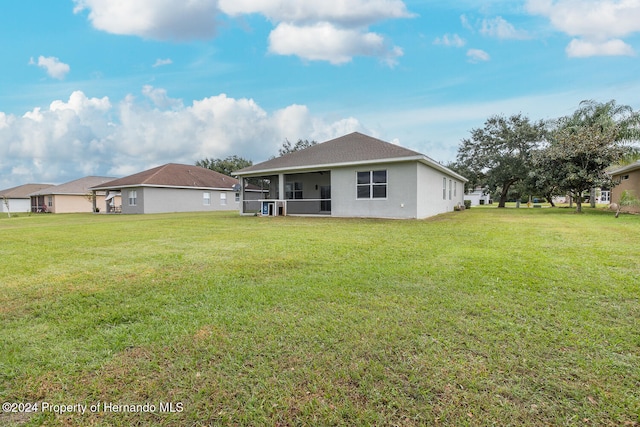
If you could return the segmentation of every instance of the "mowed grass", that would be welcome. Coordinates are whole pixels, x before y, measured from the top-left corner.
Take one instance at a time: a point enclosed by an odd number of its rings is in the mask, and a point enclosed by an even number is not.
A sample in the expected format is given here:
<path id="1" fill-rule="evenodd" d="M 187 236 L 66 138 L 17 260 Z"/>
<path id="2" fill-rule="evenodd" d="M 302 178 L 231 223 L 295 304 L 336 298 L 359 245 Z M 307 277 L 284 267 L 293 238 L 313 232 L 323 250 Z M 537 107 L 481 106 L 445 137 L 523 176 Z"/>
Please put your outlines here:
<path id="1" fill-rule="evenodd" d="M 420 221 L 349 219 L 239 217 L 236 213 L 127 216 L 85 215 L 42 215 L 0 219 L 0 401 L 40 404 L 37 413 L 0 413 L 0 425 L 102 425 L 106 426 L 311 425 L 640 425 L 640 217 L 587 209 L 581 216 L 568 209 L 473 209 Z M 43 401 L 50 405 L 101 404 L 94 414 L 42 412 Z M 140 412 L 114 412 L 111 405 L 155 405 Z"/>

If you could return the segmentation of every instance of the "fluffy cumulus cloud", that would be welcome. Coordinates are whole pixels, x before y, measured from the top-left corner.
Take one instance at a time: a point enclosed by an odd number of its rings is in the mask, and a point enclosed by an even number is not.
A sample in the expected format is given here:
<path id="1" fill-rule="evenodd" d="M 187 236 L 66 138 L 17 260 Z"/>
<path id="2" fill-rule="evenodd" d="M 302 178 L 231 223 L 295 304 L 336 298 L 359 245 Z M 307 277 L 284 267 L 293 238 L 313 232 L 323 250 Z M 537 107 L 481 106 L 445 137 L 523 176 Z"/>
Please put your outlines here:
<path id="1" fill-rule="evenodd" d="M 147 38 L 163 40 L 182 40 L 213 37 L 216 31 L 216 18 L 220 13 L 235 17 L 250 14 L 261 14 L 274 24 L 275 28 L 269 38 L 271 54 L 296 55 L 306 60 L 321 60 L 339 64 L 350 61 L 354 56 L 368 56 L 375 57 L 392 66 L 402 54 L 402 49 L 394 45 L 380 34 L 369 32 L 368 26 L 389 19 L 407 18 L 412 16 L 402 0 L 308 0 L 302 1 L 272 0 L 152 0 L 121 1 L 117 0 L 74 0 L 76 14 L 88 10 L 88 17 L 95 28 L 115 34 L 135 35 Z"/>
<path id="2" fill-rule="evenodd" d="M 396 65 L 397 58 L 403 55 L 402 49 L 396 46 L 390 46 L 381 35 L 369 32 L 363 32 L 356 30 L 339 28 L 330 23 L 324 22 L 306 26 L 300 26 L 282 23 L 270 34 L 269 40 L 270 44 L 269 51 L 281 55 L 296 55 L 306 60 L 321 60 L 328 61 L 333 64 L 341 64 L 351 61 L 353 56 L 371 56 L 380 58 L 390 66 Z"/>
<path id="3" fill-rule="evenodd" d="M 91 98 L 79 91 L 73 92 L 67 100 L 55 100 L 46 108 L 36 108 L 19 116 L 0 112 L 0 188 L 7 188 L 29 182 L 43 182 L 60 183 L 88 175 L 123 176 L 165 163 L 172 162 L 191 164 L 205 157 L 225 157 L 231 155 L 239 155 L 257 162 L 264 160 L 275 154 L 284 140 L 310 139 L 323 141 L 357 130 L 366 131 L 355 118 L 350 118 L 328 121 L 313 115 L 306 106 L 293 105 L 271 112 L 266 111 L 253 100 L 231 98 L 223 94 L 193 101 L 190 105 L 183 105 L 181 100 L 170 98 L 164 89 L 144 86 L 141 97 L 130 95 L 115 103 L 107 98 Z"/>
<path id="4" fill-rule="evenodd" d="M 39 56 L 37 63 L 32 57 L 29 63 L 32 65 L 36 65 L 46 70 L 47 74 L 51 77 L 60 80 L 64 79 L 64 78 L 70 70 L 70 66 L 62 62 L 56 57 L 49 57 Z"/>
<path id="5" fill-rule="evenodd" d="M 391 18 L 407 18 L 412 16 L 407 10 L 405 4 L 400 0 L 309 0 L 302 2 L 295 2 L 283 0 L 220 0 L 220 7 L 223 12 L 232 16 L 255 13 L 262 14 L 277 25 L 269 37 L 269 52 L 282 55 L 295 55 L 307 60 L 319 60 L 328 61 L 334 64 L 341 64 L 351 61 L 354 56 L 365 56 L 376 57 L 391 66 L 396 65 L 398 57 L 402 56 L 403 52 L 401 48 L 393 45 L 381 35 L 367 30 L 368 25 Z"/>
<path id="6" fill-rule="evenodd" d="M 635 55 L 634 49 L 623 40 L 623 38 L 640 31 L 640 2 L 633 0 L 527 0 L 527 10 L 531 13 L 547 17 L 556 29 L 574 37 L 567 48 L 567 55 L 580 57 L 602 55 Z"/>
<path id="7" fill-rule="evenodd" d="M 74 0 L 75 4 L 74 13 L 88 11 L 88 17 L 95 28 L 114 34 L 129 35 L 135 35 L 147 38 L 165 40 L 203 39 L 212 37 L 216 31 L 216 22 L 217 12 L 216 1 L 208 0 L 138 0 L 132 1 L 110 0 Z"/>

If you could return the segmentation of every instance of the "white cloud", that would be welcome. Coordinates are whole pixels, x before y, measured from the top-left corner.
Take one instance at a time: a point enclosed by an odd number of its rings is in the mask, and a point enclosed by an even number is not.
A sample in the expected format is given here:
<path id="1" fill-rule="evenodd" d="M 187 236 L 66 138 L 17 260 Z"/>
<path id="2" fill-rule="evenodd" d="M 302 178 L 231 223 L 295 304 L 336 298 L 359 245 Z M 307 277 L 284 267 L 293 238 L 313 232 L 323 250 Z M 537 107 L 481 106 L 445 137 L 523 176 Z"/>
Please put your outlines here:
<path id="1" fill-rule="evenodd" d="M 47 74 L 51 77 L 60 80 L 62 80 L 70 70 L 70 66 L 62 62 L 56 57 L 49 57 L 39 56 L 37 64 L 32 57 L 29 63 L 32 65 L 36 65 L 46 70 Z"/>
<path id="2" fill-rule="evenodd" d="M 474 63 L 481 62 L 485 62 L 490 60 L 490 55 L 486 52 L 482 50 L 478 49 L 469 49 L 467 52 L 467 56 L 470 62 Z"/>
<path id="3" fill-rule="evenodd" d="M 232 16 L 243 14 L 259 13 L 265 16 L 277 26 L 269 35 L 269 51 L 281 55 L 296 55 L 303 59 L 328 61 L 334 64 L 341 64 L 351 61 L 354 56 L 370 56 L 379 58 L 390 66 L 395 65 L 403 52 L 400 47 L 392 46 L 382 35 L 366 30 L 369 25 L 388 19 L 407 18 L 412 17 L 402 0 L 309 0 L 296 2 L 283 0 L 220 0 L 219 4 L 222 11 Z"/>
<path id="4" fill-rule="evenodd" d="M 266 111 L 252 99 L 234 99 L 223 94 L 192 101 L 191 105 L 184 106 L 181 101 L 168 97 L 164 89 L 144 86 L 140 100 L 130 94 L 116 104 L 107 98 L 92 98 L 79 91 L 73 92 L 67 100 L 54 100 L 48 108 L 35 108 L 19 117 L 10 114 L 0 113 L 0 188 L 7 188 L 29 182 L 63 182 L 89 175 L 123 176 L 165 163 L 172 162 L 191 164 L 205 157 L 224 157 L 235 154 L 256 161 L 262 161 L 275 154 L 284 140 L 310 139 L 323 141 L 357 130 L 366 131 L 355 118 L 349 117 L 327 120 L 311 113 L 306 106 L 294 104 L 271 112 Z"/>
<path id="5" fill-rule="evenodd" d="M 385 37 L 368 31 L 367 26 L 386 20 L 413 17 L 402 0 L 306 0 L 302 1 L 280 0 L 151 0 L 124 1 L 120 0 L 75 0 L 74 13 L 88 12 L 88 18 L 97 29 L 116 34 L 132 35 L 161 40 L 183 40 L 214 37 L 216 30 L 216 16 L 221 13 L 233 16 L 248 14 L 262 14 L 276 26 L 269 39 L 274 42 L 269 48 L 270 52 L 297 55 L 304 59 L 324 60 L 337 64 L 350 61 L 352 57 L 360 55 L 378 57 L 393 66 L 403 50 L 386 42 L 382 43 L 377 39 Z M 327 42 L 316 39 L 307 48 L 296 39 L 287 40 L 288 36 L 302 37 L 306 40 L 311 40 L 321 27 L 326 31 L 330 27 L 333 39 Z M 336 38 L 347 41 L 346 45 L 335 44 Z M 163 60 L 158 60 L 154 66 L 167 65 Z"/>
<path id="6" fill-rule="evenodd" d="M 269 35 L 270 47 L 270 52 L 282 55 L 296 55 L 307 60 L 324 60 L 336 64 L 342 64 L 351 61 L 354 55 L 380 57 L 391 66 L 395 65 L 398 57 L 404 53 L 398 46 L 390 48 L 382 36 L 375 33 L 362 33 L 356 30 L 340 29 L 329 23 L 320 23 L 310 26 L 299 26 L 282 23 Z"/>
<path id="7" fill-rule="evenodd" d="M 591 42 L 578 39 L 573 39 L 566 48 L 566 52 L 569 57 L 580 57 L 603 56 L 634 56 L 635 52 L 633 48 L 622 40 L 616 39 L 600 42 Z"/>
<path id="8" fill-rule="evenodd" d="M 154 106 L 161 108 L 178 108 L 183 105 L 181 100 L 173 98 L 168 97 L 166 89 L 155 88 L 150 85 L 144 85 L 142 91 L 143 95 L 149 99 L 153 102 Z"/>
<path id="9" fill-rule="evenodd" d="M 172 64 L 173 62 L 172 60 L 168 58 L 166 59 L 160 59 L 160 58 L 156 60 L 156 62 L 151 66 L 155 68 L 158 67 Z"/>
<path id="10" fill-rule="evenodd" d="M 89 11 L 89 19 L 95 28 L 114 34 L 129 35 L 135 35 L 150 39 L 171 40 L 205 39 L 215 35 L 217 10 L 216 1 L 208 0 L 139 0 L 131 1 L 109 0 L 74 0 L 75 4 L 74 12 L 79 13 L 85 10 Z"/>
<path id="11" fill-rule="evenodd" d="M 547 17 L 555 28 L 575 38 L 567 48 L 567 54 L 574 56 L 623 55 L 631 55 L 632 48 L 620 39 L 640 31 L 640 2 L 636 0 L 528 0 L 526 6 L 529 12 Z"/>
<path id="12" fill-rule="evenodd" d="M 394 18 L 406 18 L 414 16 L 407 11 L 404 1 L 398 0 L 307 0 L 301 1 L 279 0 L 219 0 L 220 10 L 232 16 L 242 14 L 260 13 L 272 21 L 305 24 L 312 24 L 325 21 L 350 27 L 359 26 L 365 26 L 383 20 Z"/>
<path id="13" fill-rule="evenodd" d="M 518 30 L 510 23 L 500 16 L 492 19 L 483 19 L 480 33 L 487 36 L 495 37 L 501 39 L 525 39 L 529 38 L 528 34 L 522 30 Z"/>
<path id="14" fill-rule="evenodd" d="M 466 41 L 457 34 L 449 35 L 451 34 L 445 34 L 444 36 L 436 38 L 433 43 L 436 45 L 441 45 L 451 47 L 462 47 L 466 45 Z"/>

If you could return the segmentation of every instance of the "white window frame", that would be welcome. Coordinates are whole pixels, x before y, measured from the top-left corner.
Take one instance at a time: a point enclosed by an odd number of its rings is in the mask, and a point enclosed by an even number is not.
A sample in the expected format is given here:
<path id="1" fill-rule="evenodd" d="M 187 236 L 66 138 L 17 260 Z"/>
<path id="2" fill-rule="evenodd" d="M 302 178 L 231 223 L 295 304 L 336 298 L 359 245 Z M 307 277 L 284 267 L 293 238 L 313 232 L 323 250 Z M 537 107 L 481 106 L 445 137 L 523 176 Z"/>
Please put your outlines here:
<path id="1" fill-rule="evenodd" d="M 211 204 L 211 193 L 209 192 L 203 192 L 203 205 L 206 206 L 210 206 Z"/>
<path id="2" fill-rule="evenodd" d="M 303 183 L 298 181 L 299 182 L 291 182 L 285 183 L 285 199 L 290 200 L 303 199 Z"/>
<path id="3" fill-rule="evenodd" d="M 225 206 L 227 205 L 227 201 L 226 194 L 227 193 L 224 192 L 220 193 L 220 205 Z"/>
<path id="4" fill-rule="evenodd" d="M 235 202 L 238 203 L 240 202 L 240 194 L 241 193 L 237 192 L 235 194 Z"/>
<path id="5" fill-rule="evenodd" d="M 380 170 L 358 171 L 356 173 L 356 200 L 386 200 L 388 197 L 388 185 L 389 181 L 388 170 L 384 169 L 378 169 Z M 384 172 L 384 182 L 375 182 L 374 175 L 381 172 Z M 369 173 L 368 182 L 364 183 L 359 183 L 359 175 Z M 361 197 L 358 190 L 362 188 L 368 188 L 368 197 Z M 383 197 L 375 195 L 375 190 L 380 188 L 384 188 L 384 195 Z"/>
<path id="6" fill-rule="evenodd" d="M 443 194 L 443 200 L 446 200 L 447 181 L 447 178 L 445 177 L 443 177 L 443 191 L 442 196 Z"/>
<path id="7" fill-rule="evenodd" d="M 128 200 L 129 206 L 137 206 L 137 190 L 129 190 L 128 193 Z"/>

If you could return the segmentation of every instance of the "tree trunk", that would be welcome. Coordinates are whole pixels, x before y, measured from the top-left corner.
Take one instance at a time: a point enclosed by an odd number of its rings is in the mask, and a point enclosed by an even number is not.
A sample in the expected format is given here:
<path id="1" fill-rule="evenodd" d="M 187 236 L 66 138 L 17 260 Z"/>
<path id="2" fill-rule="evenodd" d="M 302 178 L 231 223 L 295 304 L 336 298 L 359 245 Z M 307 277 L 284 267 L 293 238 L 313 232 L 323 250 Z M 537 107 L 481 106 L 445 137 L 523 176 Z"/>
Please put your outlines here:
<path id="1" fill-rule="evenodd" d="M 596 208 L 596 188 L 594 187 L 590 189 L 590 205 L 592 208 Z"/>
<path id="2" fill-rule="evenodd" d="M 509 189 L 512 184 L 518 180 L 512 180 L 505 183 L 504 183 L 502 191 L 500 197 L 498 208 L 505 208 L 506 204 L 507 197 Z"/>
<path id="3" fill-rule="evenodd" d="M 577 197 L 576 200 L 576 213 L 582 213 L 582 202 L 581 197 Z"/>
<path id="4" fill-rule="evenodd" d="M 552 196 L 547 196 L 549 195 L 545 196 L 546 199 L 551 206 L 551 207 L 555 207 L 555 204 L 554 204 Z"/>

